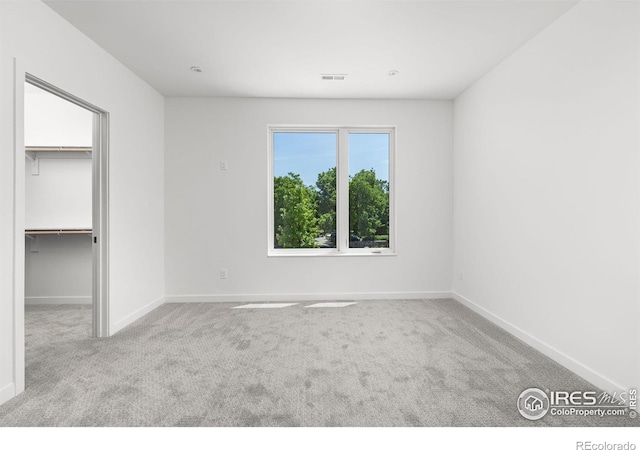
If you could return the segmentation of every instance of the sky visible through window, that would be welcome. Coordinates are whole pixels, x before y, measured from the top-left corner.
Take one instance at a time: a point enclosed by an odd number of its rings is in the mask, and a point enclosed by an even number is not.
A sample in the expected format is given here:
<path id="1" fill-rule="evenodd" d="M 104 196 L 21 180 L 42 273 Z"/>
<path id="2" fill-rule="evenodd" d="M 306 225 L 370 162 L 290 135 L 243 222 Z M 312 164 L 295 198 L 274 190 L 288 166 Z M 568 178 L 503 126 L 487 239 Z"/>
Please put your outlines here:
<path id="1" fill-rule="evenodd" d="M 318 174 L 336 166 L 337 133 L 331 132 L 325 133 L 315 132 L 274 132 L 274 177 L 285 176 L 290 172 L 299 174 L 305 185 L 314 186 L 317 180 Z M 363 169 L 374 169 L 377 179 L 388 181 L 389 173 L 389 133 L 349 133 L 349 175 L 351 176 Z"/>
<path id="2" fill-rule="evenodd" d="M 343 128 L 339 131 L 273 131 L 274 178 L 273 183 L 273 235 L 274 249 L 330 248 L 337 249 L 389 248 L 390 188 L 389 184 L 390 144 L 390 132 L 382 129 L 362 130 Z M 347 158 L 348 173 L 336 173 L 336 156 Z M 348 240 L 338 242 L 337 230 L 342 230 L 349 226 Z M 340 198 L 348 207 L 348 214 L 338 214 L 337 205 Z M 344 134 L 346 147 L 338 149 L 337 139 Z"/>

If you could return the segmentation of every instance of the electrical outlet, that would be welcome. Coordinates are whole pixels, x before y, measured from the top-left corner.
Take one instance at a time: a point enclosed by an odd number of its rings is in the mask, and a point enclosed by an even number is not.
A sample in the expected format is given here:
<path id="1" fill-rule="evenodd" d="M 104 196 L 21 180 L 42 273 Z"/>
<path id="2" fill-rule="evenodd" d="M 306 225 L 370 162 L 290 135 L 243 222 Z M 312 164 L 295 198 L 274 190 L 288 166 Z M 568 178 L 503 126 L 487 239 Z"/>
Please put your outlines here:
<path id="1" fill-rule="evenodd" d="M 221 160 L 220 163 L 220 170 L 223 171 L 227 171 L 228 166 L 227 165 L 227 160 Z"/>
<path id="2" fill-rule="evenodd" d="M 226 268 L 222 268 L 224 269 L 220 269 L 220 279 L 227 279 L 228 277 L 228 272 Z"/>

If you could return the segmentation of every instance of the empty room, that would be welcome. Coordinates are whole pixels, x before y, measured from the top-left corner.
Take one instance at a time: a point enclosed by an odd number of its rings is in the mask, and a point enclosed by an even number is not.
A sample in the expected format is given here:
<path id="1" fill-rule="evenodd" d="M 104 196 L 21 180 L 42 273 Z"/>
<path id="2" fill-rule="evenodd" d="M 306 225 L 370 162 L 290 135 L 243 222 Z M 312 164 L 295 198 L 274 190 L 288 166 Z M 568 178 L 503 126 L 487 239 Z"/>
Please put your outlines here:
<path id="1" fill-rule="evenodd" d="M 0 427 L 612 427 L 638 430 L 636 390 L 640 382 L 640 4 L 630 1 L 0 1 Z"/>

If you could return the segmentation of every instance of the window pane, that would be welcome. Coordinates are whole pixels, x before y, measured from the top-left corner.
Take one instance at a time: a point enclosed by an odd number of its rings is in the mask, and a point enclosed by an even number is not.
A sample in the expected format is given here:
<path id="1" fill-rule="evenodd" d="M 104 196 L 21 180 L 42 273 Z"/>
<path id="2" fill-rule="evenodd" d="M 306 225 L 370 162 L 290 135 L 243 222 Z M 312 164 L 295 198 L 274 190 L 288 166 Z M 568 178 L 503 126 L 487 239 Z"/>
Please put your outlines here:
<path id="1" fill-rule="evenodd" d="M 273 132 L 274 169 L 274 248 L 336 248 L 336 166 L 337 134 L 333 132 Z"/>
<path id="2" fill-rule="evenodd" d="M 389 155 L 390 137 L 389 133 L 349 133 L 349 227 L 350 231 L 349 242 L 349 248 L 389 248 Z"/>

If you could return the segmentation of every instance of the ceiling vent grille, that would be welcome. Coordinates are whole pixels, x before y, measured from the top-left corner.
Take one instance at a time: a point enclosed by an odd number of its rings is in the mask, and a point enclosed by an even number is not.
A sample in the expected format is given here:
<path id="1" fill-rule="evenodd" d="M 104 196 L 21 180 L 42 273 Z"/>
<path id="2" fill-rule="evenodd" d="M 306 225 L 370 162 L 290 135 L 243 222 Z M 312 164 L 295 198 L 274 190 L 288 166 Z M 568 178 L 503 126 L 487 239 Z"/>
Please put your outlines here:
<path id="1" fill-rule="evenodd" d="M 331 81 L 344 81 L 346 76 L 346 74 L 322 74 L 321 77 L 322 80 Z"/>

